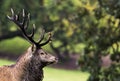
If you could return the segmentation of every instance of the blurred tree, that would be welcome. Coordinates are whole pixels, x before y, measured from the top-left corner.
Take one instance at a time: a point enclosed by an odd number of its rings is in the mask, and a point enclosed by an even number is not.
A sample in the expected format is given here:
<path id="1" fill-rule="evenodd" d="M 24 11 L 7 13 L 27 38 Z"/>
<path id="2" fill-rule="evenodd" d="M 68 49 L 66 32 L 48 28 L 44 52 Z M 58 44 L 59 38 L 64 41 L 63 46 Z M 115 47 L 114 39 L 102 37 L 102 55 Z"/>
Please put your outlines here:
<path id="1" fill-rule="evenodd" d="M 91 75 L 88 80 L 89 81 L 119 81 L 120 79 L 119 74 L 120 76 L 120 72 L 119 73 L 118 69 L 120 70 L 120 61 L 117 59 L 120 59 L 119 51 L 118 47 L 119 49 L 120 33 L 119 35 L 120 30 L 119 25 L 120 27 L 120 21 L 119 16 L 117 13 L 118 11 L 119 13 L 119 8 L 113 8 L 115 6 L 118 4 L 119 0 L 115 0 L 117 1 L 115 2 L 112 0 L 97 0 L 99 1 L 94 1 L 94 4 L 97 4 L 96 7 L 92 8 L 89 7 L 93 7 L 93 3 L 92 1 L 87 1 L 86 2 L 86 7 L 85 7 L 88 13 L 87 15 L 83 17 L 83 21 L 85 20 L 85 24 L 83 28 L 84 31 L 81 32 L 83 37 L 83 42 L 86 46 L 85 45 L 84 52 L 86 52 L 82 55 L 82 59 L 80 61 L 80 66 L 82 63 L 83 69 L 87 69 L 90 73 Z M 108 53 L 110 56 L 112 61 L 111 66 L 106 68 L 102 67 L 102 62 L 105 62 L 100 58 L 108 56 Z M 115 3 L 110 3 L 113 1 Z M 87 16 L 87 18 L 85 19 L 84 18 Z M 87 5 L 89 6 L 87 9 Z M 115 13 L 113 13 L 114 11 Z M 113 48 L 113 52 L 112 50 Z M 111 8 L 112 7 L 112 10 Z M 118 48 L 115 48 L 116 47 Z"/>

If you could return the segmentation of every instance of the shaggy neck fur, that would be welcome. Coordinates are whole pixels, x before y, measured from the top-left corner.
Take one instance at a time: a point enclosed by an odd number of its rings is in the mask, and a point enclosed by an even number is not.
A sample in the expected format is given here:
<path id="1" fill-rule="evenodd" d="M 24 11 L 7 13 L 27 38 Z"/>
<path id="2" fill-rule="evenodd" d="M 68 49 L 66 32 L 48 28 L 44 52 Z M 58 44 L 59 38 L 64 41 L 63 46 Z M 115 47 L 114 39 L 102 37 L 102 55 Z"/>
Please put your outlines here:
<path id="1" fill-rule="evenodd" d="M 15 74 L 14 77 L 15 79 L 21 81 L 42 81 L 43 77 L 43 69 L 42 71 L 43 67 L 43 66 L 38 59 L 37 55 L 36 57 L 34 56 L 33 58 L 32 52 L 29 51 L 22 56 L 21 57 L 18 61 L 14 67 L 14 71 L 17 71 L 13 73 Z"/>
<path id="2" fill-rule="evenodd" d="M 43 72 L 42 67 L 43 69 L 42 65 L 39 64 L 41 63 L 35 63 L 35 60 L 37 60 L 33 58 L 29 64 L 25 71 L 25 74 L 23 78 L 25 81 L 42 81 L 43 77 Z"/>

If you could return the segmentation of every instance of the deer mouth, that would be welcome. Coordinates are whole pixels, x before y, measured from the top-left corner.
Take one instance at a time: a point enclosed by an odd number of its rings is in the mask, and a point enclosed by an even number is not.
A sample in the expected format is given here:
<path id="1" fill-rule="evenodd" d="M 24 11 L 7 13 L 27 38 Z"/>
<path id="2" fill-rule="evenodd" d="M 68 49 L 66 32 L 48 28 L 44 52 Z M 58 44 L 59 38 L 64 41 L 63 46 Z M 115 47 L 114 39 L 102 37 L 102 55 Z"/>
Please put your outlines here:
<path id="1" fill-rule="evenodd" d="M 58 62 L 58 58 L 55 57 L 54 61 L 51 62 L 51 64 L 56 64 Z"/>
<path id="2" fill-rule="evenodd" d="M 57 60 L 53 61 L 48 64 L 55 64 L 59 61 Z"/>
<path id="3" fill-rule="evenodd" d="M 55 58 L 54 60 L 47 62 L 43 62 L 44 67 L 45 66 L 53 64 L 56 64 L 58 62 L 58 58 Z"/>

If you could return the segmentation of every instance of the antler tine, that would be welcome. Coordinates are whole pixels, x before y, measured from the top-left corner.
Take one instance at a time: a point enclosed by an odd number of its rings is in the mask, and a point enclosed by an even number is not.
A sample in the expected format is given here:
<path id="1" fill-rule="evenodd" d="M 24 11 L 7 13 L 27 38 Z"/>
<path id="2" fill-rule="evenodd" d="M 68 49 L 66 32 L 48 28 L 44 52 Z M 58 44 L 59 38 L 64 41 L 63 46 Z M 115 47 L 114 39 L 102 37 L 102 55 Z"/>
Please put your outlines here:
<path id="1" fill-rule="evenodd" d="M 30 18 L 30 13 L 26 13 L 24 9 L 23 8 L 22 15 L 23 19 L 22 24 L 25 30 L 26 29 L 27 29 L 29 24 Z"/>
<path id="2" fill-rule="evenodd" d="M 11 7 L 11 11 L 13 17 L 14 15 L 14 11 Z"/>
<path id="3" fill-rule="evenodd" d="M 33 28 L 32 32 L 30 36 L 32 39 L 34 37 L 35 29 L 36 28 L 35 24 L 33 24 Z"/>
<path id="4" fill-rule="evenodd" d="M 18 15 L 15 15 L 15 20 L 18 20 Z"/>
<path id="5" fill-rule="evenodd" d="M 11 11 L 12 15 L 11 17 L 7 15 L 8 19 L 12 20 L 12 22 L 15 18 L 14 19 L 15 16 L 14 11 L 11 7 Z"/>
<path id="6" fill-rule="evenodd" d="M 22 15 L 24 18 L 25 16 L 25 10 L 23 8 Z"/>
<path id="7" fill-rule="evenodd" d="M 25 23 L 24 29 L 27 29 L 29 24 L 30 18 L 30 13 L 28 13 L 27 16 L 26 21 L 26 25 Z"/>
<path id="8" fill-rule="evenodd" d="M 45 31 L 46 30 L 42 29 L 39 40 L 38 41 L 39 44 L 44 38 L 44 35 Z"/>
<path id="9" fill-rule="evenodd" d="M 25 27 L 26 21 L 26 16 L 25 18 L 26 15 L 24 10 L 23 8 L 22 15 L 23 19 L 22 22 L 23 28 L 24 26 Z M 24 29 L 25 29 L 25 28 L 24 28 Z"/>
<path id="10" fill-rule="evenodd" d="M 48 38 L 46 42 L 40 44 L 40 46 L 43 46 L 51 41 L 52 41 L 52 33 L 51 32 L 47 33 L 49 34 Z"/>

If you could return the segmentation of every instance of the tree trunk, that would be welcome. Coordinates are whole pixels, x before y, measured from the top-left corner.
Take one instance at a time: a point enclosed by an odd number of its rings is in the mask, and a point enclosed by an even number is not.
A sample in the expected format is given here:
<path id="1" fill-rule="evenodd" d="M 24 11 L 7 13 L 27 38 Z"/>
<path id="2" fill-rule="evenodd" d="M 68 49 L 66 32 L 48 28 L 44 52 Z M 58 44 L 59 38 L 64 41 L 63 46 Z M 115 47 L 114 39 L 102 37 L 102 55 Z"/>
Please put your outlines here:
<path id="1" fill-rule="evenodd" d="M 16 32 L 9 32 L 0 36 L 0 41 L 11 38 L 18 36 L 22 37 L 22 34 L 18 31 L 14 31 Z"/>
<path id="2" fill-rule="evenodd" d="M 39 0 L 39 3 L 41 7 L 44 7 L 44 0 Z"/>

